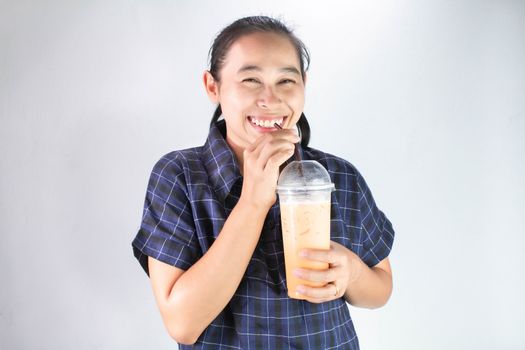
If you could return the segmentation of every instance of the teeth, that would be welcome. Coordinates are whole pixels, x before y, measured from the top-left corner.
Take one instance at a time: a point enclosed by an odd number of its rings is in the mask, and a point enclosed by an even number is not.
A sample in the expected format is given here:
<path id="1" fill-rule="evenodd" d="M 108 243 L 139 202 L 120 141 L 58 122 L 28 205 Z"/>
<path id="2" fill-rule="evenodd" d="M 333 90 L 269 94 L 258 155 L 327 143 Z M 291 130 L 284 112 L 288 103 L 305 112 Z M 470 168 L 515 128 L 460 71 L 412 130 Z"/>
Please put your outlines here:
<path id="1" fill-rule="evenodd" d="M 271 120 L 259 120 L 252 117 L 250 117 L 251 122 L 257 126 L 269 128 L 274 126 L 274 124 L 276 124 L 281 125 L 283 121 L 284 118 L 275 119 Z"/>

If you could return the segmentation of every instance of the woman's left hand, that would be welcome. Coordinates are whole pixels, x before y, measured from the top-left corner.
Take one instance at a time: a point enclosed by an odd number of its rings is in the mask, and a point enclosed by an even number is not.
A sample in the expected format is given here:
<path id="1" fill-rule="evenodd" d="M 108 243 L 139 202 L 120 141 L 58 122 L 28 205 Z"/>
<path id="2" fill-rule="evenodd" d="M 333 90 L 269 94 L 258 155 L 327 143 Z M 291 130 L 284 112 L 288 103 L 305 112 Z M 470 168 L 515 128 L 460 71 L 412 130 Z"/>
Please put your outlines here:
<path id="1" fill-rule="evenodd" d="M 327 270 L 316 270 L 300 268 L 294 270 L 295 276 L 305 280 L 316 282 L 323 282 L 327 284 L 322 287 L 311 287 L 304 285 L 299 285 L 295 291 L 305 297 L 307 301 L 314 303 L 319 303 L 341 298 L 345 293 L 348 286 L 359 278 L 363 267 L 363 262 L 355 253 L 338 243 L 331 241 L 329 250 L 304 249 L 300 253 L 302 258 L 315 261 L 326 262 L 330 265 Z"/>

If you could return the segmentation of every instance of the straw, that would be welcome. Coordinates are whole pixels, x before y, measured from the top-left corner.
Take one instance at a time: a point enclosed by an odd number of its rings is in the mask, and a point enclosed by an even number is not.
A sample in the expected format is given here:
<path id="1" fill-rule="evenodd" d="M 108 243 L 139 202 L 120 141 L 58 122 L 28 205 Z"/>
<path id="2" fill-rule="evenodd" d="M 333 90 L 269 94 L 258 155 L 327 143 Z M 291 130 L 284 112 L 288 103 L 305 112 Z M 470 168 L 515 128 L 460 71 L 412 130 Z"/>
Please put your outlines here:
<path id="1" fill-rule="evenodd" d="M 303 160 L 302 159 L 299 149 L 299 143 L 298 143 L 295 144 L 294 156 L 295 160 L 299 161 Z M 282 127 L 276 123 L 274 123 L 274 126 L 279 129 L 282 130 Z M 299 136 L 301 139 L 301 133 L 299 127 L 298 130 Z M 302 170 L 301 168 L 300 170 Z"/>
<path id="2" fill-rule="evenodd" d="M 304 182 L 305 181 L 303 171 L 302 162 L 301 164 L 302 158 L 299 149 L 299 145 L 301 141 L 299 141 L 299 142 L 295 144 L 294 155 L 295 160 L 298 161 L 299 161 L 298 168 L 299 173 Z M 276 123 L 274 123 L 274 126 L 278 129 L 282 130 L 282 127 Z M 301 133 L 300 128 L 297 128 L 298 132 L 300 138 L 301 140 Z"/>

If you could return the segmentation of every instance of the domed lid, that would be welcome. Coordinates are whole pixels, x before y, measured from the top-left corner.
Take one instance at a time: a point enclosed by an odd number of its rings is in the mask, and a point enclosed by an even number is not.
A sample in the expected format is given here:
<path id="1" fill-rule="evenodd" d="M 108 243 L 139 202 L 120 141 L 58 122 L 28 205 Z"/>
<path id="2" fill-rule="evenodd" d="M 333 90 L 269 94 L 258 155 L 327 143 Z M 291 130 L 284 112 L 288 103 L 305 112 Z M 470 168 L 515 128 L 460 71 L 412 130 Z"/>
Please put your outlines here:
<path id="1" fill-rule="evenodd" d="M 292 192 L 315 191 L 332 191 L 335 189 L 334 185 L 331 181 L 328 171 L 318 162 L 313 160 L 304 160 L 300 161 L 293 161 L 287 165 L 281 173 L 278 180 L 277 191 L 280 192 Z"/>

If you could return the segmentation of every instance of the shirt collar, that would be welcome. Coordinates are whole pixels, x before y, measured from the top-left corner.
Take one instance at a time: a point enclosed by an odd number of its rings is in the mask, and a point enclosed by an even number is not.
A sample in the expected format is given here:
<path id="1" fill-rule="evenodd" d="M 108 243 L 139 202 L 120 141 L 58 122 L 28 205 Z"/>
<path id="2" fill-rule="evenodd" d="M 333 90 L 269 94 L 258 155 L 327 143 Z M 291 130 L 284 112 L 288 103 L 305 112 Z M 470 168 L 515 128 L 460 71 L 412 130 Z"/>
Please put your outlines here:
<path id="1" fill-rule="evenodd" d="M 204 164 L 208 174 L 210 183 L 214 189 L 221 197 L 221 199 L 225 199 L 230 192 L 234 183 L 241 177 L 240 169 L 236 158 L 233 152 L 225 140 L 226 129 L 223 121 L 212 124 L 204 147 L 203 158 Z"/>

